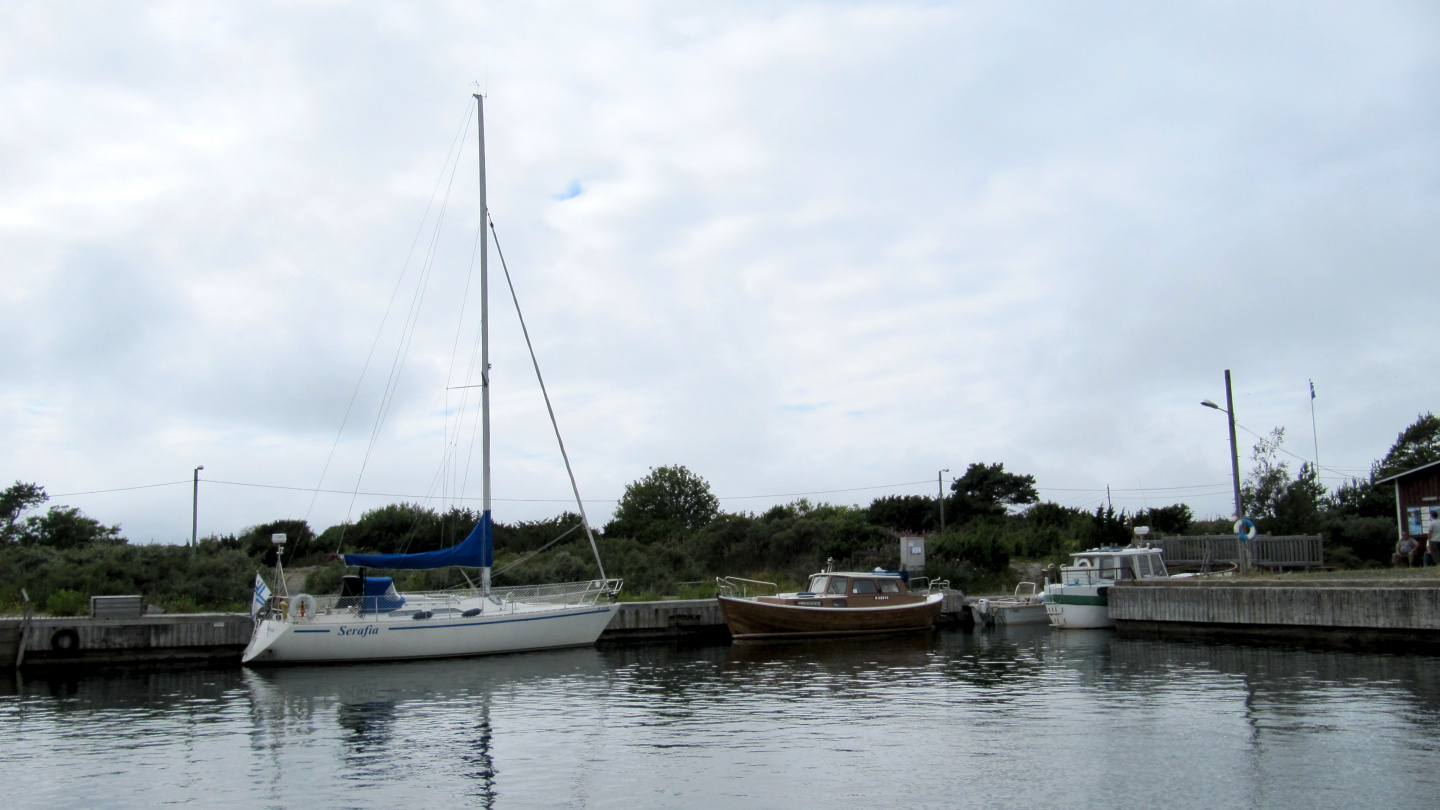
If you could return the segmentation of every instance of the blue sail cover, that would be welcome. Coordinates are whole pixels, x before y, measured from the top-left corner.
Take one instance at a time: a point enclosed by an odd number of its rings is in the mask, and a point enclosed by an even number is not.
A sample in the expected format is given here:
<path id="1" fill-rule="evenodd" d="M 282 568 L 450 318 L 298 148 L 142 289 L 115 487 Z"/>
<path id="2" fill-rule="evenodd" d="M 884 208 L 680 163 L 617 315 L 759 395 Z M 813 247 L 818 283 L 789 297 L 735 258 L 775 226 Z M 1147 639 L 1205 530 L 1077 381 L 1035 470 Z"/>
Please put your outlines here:
<path id="1" fill-rule="evenodd" d="M 493 563 L 493 534 L 491 511 L 485 511 L 476 526 L 463 542 L 451 547 L 434 551 L 410 554 L 342 554 L 346 566 L 392 569 L 431 569 L 455 566 L 472 567 L 491 567 Z"/>

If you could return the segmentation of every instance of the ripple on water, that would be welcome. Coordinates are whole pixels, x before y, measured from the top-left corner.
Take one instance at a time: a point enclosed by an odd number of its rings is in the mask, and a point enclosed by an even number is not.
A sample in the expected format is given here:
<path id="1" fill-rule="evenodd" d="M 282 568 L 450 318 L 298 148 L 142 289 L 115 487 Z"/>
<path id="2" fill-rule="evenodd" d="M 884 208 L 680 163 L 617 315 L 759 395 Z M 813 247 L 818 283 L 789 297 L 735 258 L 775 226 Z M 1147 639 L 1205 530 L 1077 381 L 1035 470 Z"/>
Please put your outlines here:
<path id="1" fill-rule="evenodd" d="M 64 680 L 30 679 L 0 696 L 0 765 L 8 780 L 6 807 L 148 806 L 164 802 L 276 806 L 701 807 L 803 805 L 861 800 L 918 806 L 1101 805 L 1108 807 L 1341 807 L 1358 794 L 1386 807 L 1433 807 L 1440 736 L 1440 686 L 1436 659 L 1121 639 L 1110 633 L 1061 633 L 1038 629 L 981 635 L 942 633 L 923 638 L 689 648 L 583 649 L 458 661 L 266 670 L 186 670 L 130 673 Z"/>

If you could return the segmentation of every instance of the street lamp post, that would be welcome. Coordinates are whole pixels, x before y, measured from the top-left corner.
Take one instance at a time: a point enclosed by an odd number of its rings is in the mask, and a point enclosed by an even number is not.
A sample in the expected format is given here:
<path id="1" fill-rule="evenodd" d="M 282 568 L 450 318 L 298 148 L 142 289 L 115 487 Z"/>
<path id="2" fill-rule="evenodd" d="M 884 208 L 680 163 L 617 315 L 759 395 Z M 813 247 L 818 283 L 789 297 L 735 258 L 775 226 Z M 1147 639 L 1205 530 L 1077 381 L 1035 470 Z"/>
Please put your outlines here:
<path id="1" fill-rule="evenodd" d="M 937 474 L 938 496 L 940 512 L 940 532 L 943 533 L 945 528 L 945 509 L 943 475 L 949 471 L 949 468 L 940 470 Z"/>
<path id="2" fill-rule="evenodd" d="M 1238 457 L 1238 446 L 1236 436 L 1231 373 L 1227 368 L 1225 372 L 1225 380 L 1227 407 L 1222 408 L 1210 400 L 1201 401 L 1203 406 L 1222 411 L 1227 414 L 1228 420 L 1232 467 L 1232 480 L 1234 501 L 1235 519 L 1237 523 L 1243 519 L 1243 508 Z M 1248 570 L 1248 563 L 1247 556 L 1242 549 L 1240 565 L 1243 570 Z"/>
<path id="3" fill-rule="evenodd" d="M 194 468 L 194 480 L 192 500 L 192 534 L 191 547 L 193 553 L 198 544 L 198 494 L 199 472 L 204 469 L 203 465 Z"/>

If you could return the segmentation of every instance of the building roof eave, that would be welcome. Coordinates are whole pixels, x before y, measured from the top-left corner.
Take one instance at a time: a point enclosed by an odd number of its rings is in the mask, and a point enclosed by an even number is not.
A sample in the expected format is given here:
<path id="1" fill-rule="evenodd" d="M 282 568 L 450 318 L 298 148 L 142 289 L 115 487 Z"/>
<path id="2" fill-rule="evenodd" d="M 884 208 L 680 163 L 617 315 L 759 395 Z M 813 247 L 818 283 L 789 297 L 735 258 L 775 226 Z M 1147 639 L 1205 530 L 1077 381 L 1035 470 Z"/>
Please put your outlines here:
<path id="1" fill-rule="evenodd" d="M 1396 480 L 1415 473 L 1440 465 L 1440 459 L 1408 470 L 1374 481 L 1376 484 L 1380 484 Z"/>

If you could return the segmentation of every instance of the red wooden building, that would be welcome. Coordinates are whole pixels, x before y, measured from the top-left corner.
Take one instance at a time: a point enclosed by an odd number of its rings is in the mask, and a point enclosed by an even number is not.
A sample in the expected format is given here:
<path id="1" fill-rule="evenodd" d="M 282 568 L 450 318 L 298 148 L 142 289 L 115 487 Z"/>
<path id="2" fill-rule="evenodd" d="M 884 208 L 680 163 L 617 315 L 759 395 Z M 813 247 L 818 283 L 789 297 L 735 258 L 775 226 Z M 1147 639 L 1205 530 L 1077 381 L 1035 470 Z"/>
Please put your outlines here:
<path id="1" fill-rule="evenodd" d="M 1377 480 L 1375 484 L 1394 483 L 1397 499 L 1397 516 L 1400 540 L 1409 537 L 1422 542 L 1431 537 L 1432 527 L 1440 530 L 1440 460 L 1389 477 Z"/>

